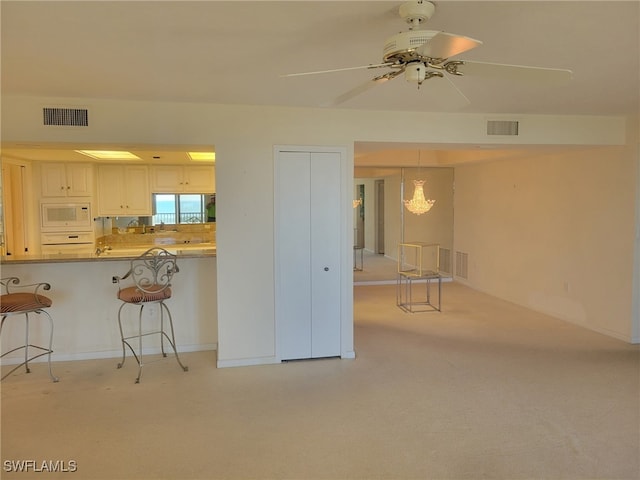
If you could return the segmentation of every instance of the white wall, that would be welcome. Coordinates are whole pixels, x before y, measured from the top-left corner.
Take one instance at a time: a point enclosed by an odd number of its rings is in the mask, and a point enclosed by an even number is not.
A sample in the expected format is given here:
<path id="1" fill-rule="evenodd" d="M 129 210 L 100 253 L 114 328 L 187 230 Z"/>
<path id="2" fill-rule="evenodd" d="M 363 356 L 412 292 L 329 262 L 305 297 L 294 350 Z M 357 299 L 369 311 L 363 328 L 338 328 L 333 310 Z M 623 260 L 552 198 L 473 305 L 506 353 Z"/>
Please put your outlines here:
<path id="1" fill-rule="evenodd" d="M 632 338 L 631 325 L 635 199 L 637 164 L 622 146 L 551 155 L 538 155 L 516 161 L 501 160 L 456 168 L 455 225 L 455 250 L 468 254 L 468 285 L 485 292 L 527 307 L 628 341 Z"/>
<path id="2" fill-rule="evenodd" d="M 6 142 L 76 142 L 215 145 L 219 216 L 217 220 L 218 326 L 219 360 L 240 363 L 267 361 L 275 356 L 274 343 L 273 146 L 277 144 L 346 146 L 351 168 L 353 164 L 353 145 L 355 141 L 495 144 L 496 139 L 486 136 L 486 116 L 408 112 L 389 112 L 171 103 L 129 102 L 97 99 L 47 98 L 2 96 L 2 139 Z M 504 141 L 523 144 L 602 145 L 622 145 L 625 141 L 625 119 L 617 117 L 519 116 L 522 135 Z M 90 128 L 55 128 L 41 126 L 41 106 L 52 105 L 81 105 L 89 108 Z M 629 286 L 619 299 L 626 310 L 631 308 L 630 279 L 626 277 Z M 615 323 L 629 327 L 629 316 L 617 310 Z M 598 311 L 611 300 L 602 298 L 594 308 Z M 625 260 L 629 263 L 633 260 L 630 251 Z M 623 274 L 629 269 L 622 267 L 618 273 Z M 601 208 L 611 211 L 606 202 Z"/>

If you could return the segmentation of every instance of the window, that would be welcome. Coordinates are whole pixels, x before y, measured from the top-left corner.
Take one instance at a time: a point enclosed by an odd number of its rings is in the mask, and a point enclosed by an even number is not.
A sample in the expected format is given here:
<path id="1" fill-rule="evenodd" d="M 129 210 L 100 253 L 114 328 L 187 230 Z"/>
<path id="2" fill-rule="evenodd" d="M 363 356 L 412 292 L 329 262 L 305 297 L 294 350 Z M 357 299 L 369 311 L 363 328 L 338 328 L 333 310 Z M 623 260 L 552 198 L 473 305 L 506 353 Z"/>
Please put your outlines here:
<path id="1" fill-rule="evenodd" d="M 154 204 L 154 214 L 152 220 L 153 225 L 158 225 L 162 223 L 167 224 L 204 223 L 207 221 L 206 212 L 206 195 L 202 194 L 154 194 L 153 200 Z"/>

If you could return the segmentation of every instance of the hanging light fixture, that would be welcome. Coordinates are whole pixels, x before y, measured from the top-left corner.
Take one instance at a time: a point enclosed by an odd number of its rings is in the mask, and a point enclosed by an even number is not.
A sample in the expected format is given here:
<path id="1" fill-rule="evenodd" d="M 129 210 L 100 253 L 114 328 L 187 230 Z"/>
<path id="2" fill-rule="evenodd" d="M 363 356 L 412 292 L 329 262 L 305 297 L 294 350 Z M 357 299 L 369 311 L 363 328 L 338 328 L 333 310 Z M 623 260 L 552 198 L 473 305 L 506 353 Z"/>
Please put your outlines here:
<path id="1" fill-rule="evenodd" d="M 410 200 L 404 200 L 404 203 L 407 209 L 412 213 L 419 215 L 423 214 L 429 211 L 435 202 L 435 200 L 427 200 L 425 197 L 423 188 L 425 181 L 423 180 L 414 180 L 413 182 L 415 187 L 412 199 Z"/>
<path id="2" fill-rule="evenodd" d="M 424 186 L 425 180 L 414 180 L 414 192 L 411 200 L 403 200 L 406 208 L 412 213 L 418 215 L 422 215 L 430 210 L 435 202 L 435 200 L 426 200 L 424 193 Z M 418 150 L 418 176 L 420 173 L 420 150 Z"/>
<path id="3" fill-rule="evenodd" d="M 355 208 L 362 204 L 362 198 L 360 198 L 356 200 L 353 200 L 353 208 Z"/>

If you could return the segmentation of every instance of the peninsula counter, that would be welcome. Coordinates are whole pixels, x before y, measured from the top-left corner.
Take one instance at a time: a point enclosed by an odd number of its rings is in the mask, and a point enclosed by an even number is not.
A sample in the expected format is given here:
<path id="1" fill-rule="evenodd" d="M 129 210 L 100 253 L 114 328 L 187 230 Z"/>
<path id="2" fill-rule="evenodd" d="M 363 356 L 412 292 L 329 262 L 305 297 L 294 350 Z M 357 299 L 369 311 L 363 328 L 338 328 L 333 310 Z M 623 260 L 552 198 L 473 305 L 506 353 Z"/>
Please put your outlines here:
<path id="1" fill-rule="evenodd" d="M 119 357 L 122 351 L 117 322 L 117 312 L 121 302 L 116 298 L 117 286 L 111 282 L 114 275 L 124 275 L 130 267 L 130 260 L 143 252 L 131 252 L 102 255 L 88 254 L 29 255 L 5 257 L 1 259 L 2 278 L 13 276 L 20 278 L 21 283 L 47 282 L 51 284 L 51 290 L 46 293 L 54 302 L 49 311 L 54 321 L 54 332 L 52 361 L 59 361 Z M 172 286 L 173 296 L 167 303 L 172 313 L 178 352 L 184 352 L 217 349 L 217 273 L 215 248 L 201 249 L 193 248 L 178 252 L 179 273 L 174 276 Z M 2 333 L 1 346 L 3 352 L 24 343 L 24 323 L 18 316 L 6 320 Z M 32 343 L 37 344 L 46 336 L 47 330 L 36 315 L 31 324 Z M 9 355 L 2 360 L 4 365 L 19 363 L 21 355 L 16 351 L 17 357 Z M 143 321 L 155 321 L 155 310 L 147 307 Z M 137 323 L 137 308 L 126 308 L 133 324 Z M 160 351 L 159 345 L 154 345 L 154 339 L 149 339 L 149 353 Z"/>

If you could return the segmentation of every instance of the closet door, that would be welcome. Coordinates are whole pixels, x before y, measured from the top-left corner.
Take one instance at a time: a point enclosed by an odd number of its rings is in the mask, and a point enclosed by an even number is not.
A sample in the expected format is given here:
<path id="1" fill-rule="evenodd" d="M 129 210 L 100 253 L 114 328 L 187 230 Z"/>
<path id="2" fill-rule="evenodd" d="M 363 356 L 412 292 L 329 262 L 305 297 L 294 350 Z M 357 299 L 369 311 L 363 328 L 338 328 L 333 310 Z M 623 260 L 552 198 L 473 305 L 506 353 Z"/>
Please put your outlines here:
<path id="1" fill-rule="evenodd" d="M 340 155 L 335 153 L 311 153 L 311 181 L 310 185 L 311 195 L 310 221 L 311 241 L 311 319 L 312 336 L 311 358 L 340 355 L 340 297 L 341 293 L 340 272 Z"/>
<path id="2" fill-rule="evenodd" d="M 340 270 L 340 192 L 341 155 L 337 153 L 307 152 L 279 152 L 276 162 L 275 208 L 276 288 L 276 326 L 278 357 L 283 360 L 332 356 L 340 356 L 341 299 Z"/>

